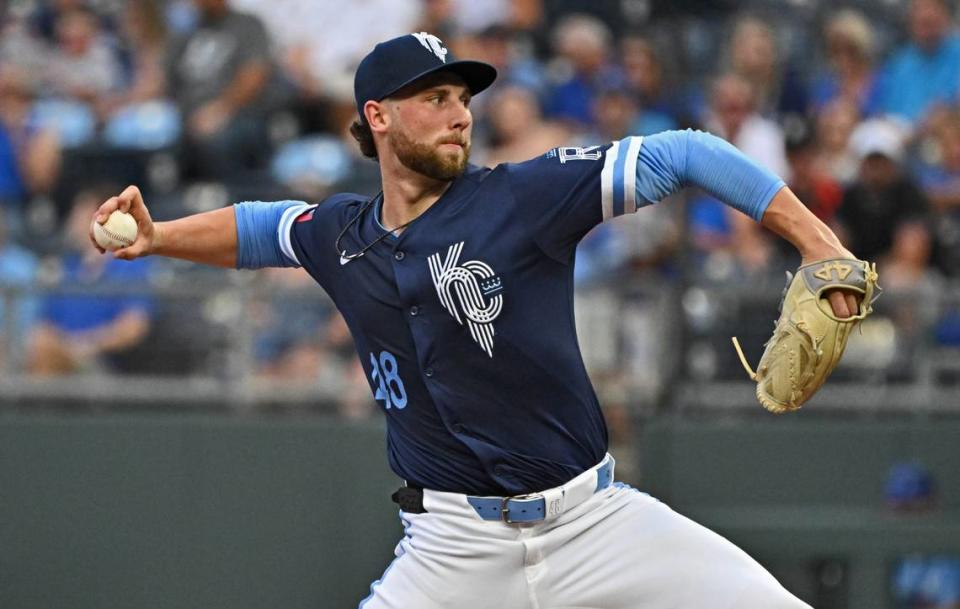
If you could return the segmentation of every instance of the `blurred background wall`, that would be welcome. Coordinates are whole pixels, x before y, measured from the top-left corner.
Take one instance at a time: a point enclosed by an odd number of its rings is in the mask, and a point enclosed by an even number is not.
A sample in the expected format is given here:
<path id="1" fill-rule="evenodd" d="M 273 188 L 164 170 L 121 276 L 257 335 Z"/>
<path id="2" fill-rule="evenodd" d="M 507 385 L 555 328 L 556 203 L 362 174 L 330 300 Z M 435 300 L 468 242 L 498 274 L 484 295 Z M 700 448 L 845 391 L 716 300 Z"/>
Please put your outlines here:
<path id="1" fill-rule="evenodd" d="M 487 60 L 501 71 L 497 84 L 474 101 L 474 162 L 487 165 L 524 160 L 559 145 L 587 145 L 674 128 L 700 128 L 725 138 L 779 175 L 859 256 L 879 262 L 885 292 L 826 387 L 799 414 L 774 419 L 761 410 L 728 340 L 735 334 L 755 362 L 770 331 L 784 276 L 799 260 L 785 244 L 705 194 L 692 190 L 592 231 L 577 249 L 577 298 L 581 347 L 607 416 L 620 477 L 733 538 L 763 561 L 795 592 L 818 608 L 960 608 L 960 482 L 957 468 L 960 392 L 960 49 L 955 3 L 937 0 L 674 2 L 655 0 L 271 0 L 7 0 L 0 13 L 0 607 L 353 607 L 388 562 L 401 529 L 388 494 L 397 483 L 385 466 L 381 422 L 342 318 L 306 274 L 294 270 L 226 271 L 155 258 L 126 264 L 90 254 L 85 234 L 92 208 L 130 183 L 141 185 L 155 219 L 167 219 L 247 200 L 320 200 L 335 191 L 378 192 L 377 164 L 362 159 L 346 128 L 353 119 L 352 73 L 375 41 L 413 31 L 435 32 L 460 56 Z"/>

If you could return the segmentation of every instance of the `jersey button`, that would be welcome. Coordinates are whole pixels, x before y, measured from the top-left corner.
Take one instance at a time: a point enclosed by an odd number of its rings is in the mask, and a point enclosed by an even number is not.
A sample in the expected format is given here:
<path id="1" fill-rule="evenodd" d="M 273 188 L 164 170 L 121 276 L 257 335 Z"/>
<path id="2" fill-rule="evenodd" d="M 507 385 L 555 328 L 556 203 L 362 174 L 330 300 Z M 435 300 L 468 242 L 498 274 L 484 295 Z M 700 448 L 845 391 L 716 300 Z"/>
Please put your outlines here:
<path id="1" fill-rule="evenodd" d="M 417 316 L 419 313 L 419 307 L 415 305 L 411 306 L 409 311 L 411 316 Z"/>
<path id="2" fill-rule="evenodd" d="M 465 427 L 461 424 L 457 424 L 453 425 L 452 430 L 454 433 L 459 434 L 463 434 L 465 430 Z"/>
<path id="3" fill-rule="evenodd" d="M 405 255 L 406 254 L 402 251 L 396 251 L 394 255 L 396 261 L 401 261 L 404 259 Z"/>
<path id="4" fill-rule="evenodd" d="M 434 374 L 434 370 L 429 367 L 424 370 L 424 372 L 425 376 L 429 377 L 433 377 Z"/>

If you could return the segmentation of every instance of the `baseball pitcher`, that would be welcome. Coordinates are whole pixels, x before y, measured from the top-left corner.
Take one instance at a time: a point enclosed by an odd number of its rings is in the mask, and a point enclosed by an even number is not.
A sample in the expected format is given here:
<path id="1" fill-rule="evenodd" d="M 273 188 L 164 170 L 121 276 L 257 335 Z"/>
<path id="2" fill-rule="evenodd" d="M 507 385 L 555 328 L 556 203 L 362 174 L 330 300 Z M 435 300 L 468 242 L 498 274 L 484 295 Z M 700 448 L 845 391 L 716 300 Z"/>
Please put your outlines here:
<path id="1" fill-rule="evenodd" d="M 478 61 L 458 61 L 438 37 L 422 32 L 379 43 L 360 64 L 354 80 L 358 117 L 352 130 L 364 153 L 379 162 L 383 191 L 373 198 L 339 193 L 315 205 L 295 201 L 249 202 L 168 222 L 154 223 L 135 186 L 102 204 L 95 221 L 103 223 L 114 209 L 131 212 L 138 224 L 137 240 L 114 254 L 126 259 L 155 254 L 232 268 L 301 267 L 331 296 L 350 327 L 373 394 L 386 416 L 388 463 L 405 484 L 394 494 L 405 529 L 394 560 L 360 605 L 363 609 L 667 609 L 798 609 L 806 606 L 734 544 L 678 514 L 648 494 L 616 482 L 604 418 L 580 356 L 573 320 L 573 260 L 578 241 L 597 223 L 649 206 L 689 184 L 699 186 L 796 245 L 805 262 L 784 302 L 780 326 L 755 374 L 763 404 L 776 411 L 797 408 L 820 384 L 840 354 L 850 327 L 868 312 L 877 276 L 872 266 L 857 260 L 778 178 L 752 163 L 726 142 L 696 131 L 669 132 L 586 147 L 561 147 L 526 162 L 486 168 L 469 165 L 472 122 L 470 100 L 494 82 L 496 69 Z"/>

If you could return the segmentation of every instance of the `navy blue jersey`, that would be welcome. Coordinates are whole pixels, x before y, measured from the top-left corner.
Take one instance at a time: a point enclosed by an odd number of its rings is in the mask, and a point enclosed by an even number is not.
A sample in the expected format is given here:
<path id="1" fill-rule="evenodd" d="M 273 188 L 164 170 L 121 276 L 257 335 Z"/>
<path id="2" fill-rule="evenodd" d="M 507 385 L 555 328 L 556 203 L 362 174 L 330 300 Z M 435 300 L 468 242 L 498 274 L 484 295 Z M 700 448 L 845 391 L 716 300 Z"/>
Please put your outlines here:
<path id="1" fill-rule="evenodd" d="M 346 227 L 341 246 L 353 254 L 386 233 L 379 220 L 380 201 L 349 194 L 335 195 L 317 206 L 292 207 L 279 223 L 280 246 L 286 256 L 304 268 L 328 292 L 349 326 L 374 396 L 388 417 L 388 459 L 393 470 L 413 486 L 478 495 L 516 495 L 558 486 L 600 461 L 607 450 L 607 429 L 579 352 L 573 313 L 573 263 L 575 247 L 584 234 L 605 218 L 636 210 L 634 180 L 641 138 L 629 138 L 611 145 L 588 148 L 559 148 L 526 163 L 501 165 L 492 170 L 473 166 L 453 182 L 441 198 L 397 236 L 389 235 L 359 258 L 347 261 L 338 254 L 333 243 Z"/>

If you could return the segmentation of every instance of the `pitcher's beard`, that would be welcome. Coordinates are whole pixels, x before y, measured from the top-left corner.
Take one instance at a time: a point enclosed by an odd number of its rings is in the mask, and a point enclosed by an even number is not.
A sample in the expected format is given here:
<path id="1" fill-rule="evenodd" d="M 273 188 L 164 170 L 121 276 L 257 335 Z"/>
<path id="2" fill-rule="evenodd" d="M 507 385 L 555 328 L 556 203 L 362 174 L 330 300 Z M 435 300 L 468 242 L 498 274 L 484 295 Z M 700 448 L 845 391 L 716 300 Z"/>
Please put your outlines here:
<path id="1" fill-rule="evenodd" d="M 463 148 L 464 155 L 442 154 L 437 145 L 432 145 L 411 140 L 405 133 L 398 131 L 390 135 L 393 150 L 400 162 L 408 169 L 437 180 L 450 181 L 461 175 L 465 170 L 469 159 L 470 145 L 466 144 Z"/>

